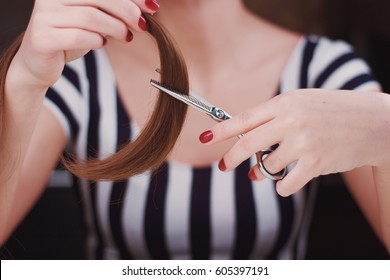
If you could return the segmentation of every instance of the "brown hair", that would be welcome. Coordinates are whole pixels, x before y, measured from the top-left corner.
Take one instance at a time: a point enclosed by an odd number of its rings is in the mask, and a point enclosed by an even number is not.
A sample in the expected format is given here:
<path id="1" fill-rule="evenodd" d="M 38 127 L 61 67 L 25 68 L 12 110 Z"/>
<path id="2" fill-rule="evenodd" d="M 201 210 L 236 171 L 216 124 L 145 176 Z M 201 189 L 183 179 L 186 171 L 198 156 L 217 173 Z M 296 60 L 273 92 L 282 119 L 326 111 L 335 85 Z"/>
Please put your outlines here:
<path id="1" fill-rule="evenodd" d="M 5 158 L 5 153 L 6 151 L 3 145 L 4 130 L 6 129 L 4 124 L 6 123 L 5 116 L 5 90 L 6 78 L 9 67 L 21 44 L 23 37 L 24 33 L 21 33 L 16 39 L 9 48 L 4 54 L 0 56 L 0 140 L 0 150 L 2 155 L 2 159 L 0 161 L 0 174 L 2 175 L 11 172 L 13 168 L 13 164 L 9 160 Z"/>
<path id="2" fill-rule="evenodd" d="M 104 159 L 90 158 L 86 160 L 75 159 L 73 155 L 62 157 L 62 161 L 65 167 L 71 172 L 77 176 L 92 180 L 122 180 L 149 170 L 156 170 L 164 161 L 173 147 L 179 135 L 184 122 L 187 110 L 187 106 L 181 102 L 159 91 L 159 96 L 152 115 L 136 140 L 123 146 L 118 152 Z M 162 85 L 168 85 L 184 94 L 188 94 L 189 90 L 188 74 L 184 59 L 171 37 L 162 25 L 157 22 L 152 16 L 145 15 L 149 23 L 149 32 L 156 40 L 159 52 L 161 81 Z M 5 76 L 10 63 L 20 44 L 21 39 L 6 51 L 6 55 L 1 59 L 0 72 L 0 84 L 1 88 L 0 97 L 0 129 L 3 129 L 3 108 Z"/>

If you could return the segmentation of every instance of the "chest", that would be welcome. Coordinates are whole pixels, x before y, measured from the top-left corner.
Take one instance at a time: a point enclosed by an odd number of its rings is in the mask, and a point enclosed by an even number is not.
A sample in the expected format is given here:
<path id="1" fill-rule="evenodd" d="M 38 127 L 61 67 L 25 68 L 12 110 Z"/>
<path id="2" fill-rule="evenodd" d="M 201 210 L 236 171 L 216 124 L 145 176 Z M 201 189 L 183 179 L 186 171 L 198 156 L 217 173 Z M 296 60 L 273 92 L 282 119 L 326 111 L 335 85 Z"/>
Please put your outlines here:
<path id="1" fill-rule="evenodd" d="M 190 75 L 190 87 L 193 92 L 217 106 L 222 108 L 233 116 L 256 105 L 268 100 L 275 95 L 278 87 L 280 70 L 272 64 L 260 67 L 251 73 L 237 73 L 229 78 L 225 78 L 206 80 L 197 79 L 197 74 Z M 158 93 L 149 83 L 150 79 L 159 79 L 154 66 L 146 67 L 142 64 L 134 61 L 125 65 L 117 61 L 114 56 L 112 63 L 121 102 L 134 125 L 141 129 L 145 126 L 153 110 L 159 110 L 155 106 Z M 237 140 L 235 137 L 221 143 L 213 145 L 204 145 L 199 142 L 199 135 L 215 124 L 214 120 L 196 110 L 189 108 L 185 123 L 178 140 L 168 159 L 185 163 L 197 167 L 208 166 L 214 162 L 219 160 Z"/>

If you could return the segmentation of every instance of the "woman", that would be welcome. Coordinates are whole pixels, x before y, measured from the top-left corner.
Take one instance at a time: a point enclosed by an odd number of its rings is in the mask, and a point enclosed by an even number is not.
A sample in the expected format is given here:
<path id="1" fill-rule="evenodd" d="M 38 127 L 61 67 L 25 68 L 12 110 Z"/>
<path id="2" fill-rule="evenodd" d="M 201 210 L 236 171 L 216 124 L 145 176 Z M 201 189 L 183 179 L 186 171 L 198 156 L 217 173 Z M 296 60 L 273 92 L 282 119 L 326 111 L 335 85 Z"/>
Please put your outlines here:
<path id="1" fill-rule="evenodd" d="M 265 163 L 270 170 L 276 170 L 297 159 L 295 152 L 286 153 L 283 135 L 291 133 L 292 142 L 310 139 L 304 122 L 295 122 L 297 116 L 302 117 L 313 104 L 324 99 L 311 94 L 291 94 L 274 98 L 277 94 L 299 88 L 314 87 L 371 91 L 379 91 L 379 86 L 371 77 L 365 63 L 353 55 L 349 46 L 341 42 L 332 42 L 327 39 L 301 35 L 282 29 L 256 17 L 246 10 L 241 1 L 190 1 L 160 0 L 161 9 L 155 16 L 168 28 L 180 47 L 187 62 L 192 90 L 235 115 L 249 110 L 255 103 L 265 107 L 264 113 L 246 113 L 201 135 L 200 141 L 220 144 L 202 145 L 198 140 L 199 133 L 212 126 L 212 121 L 197 112 L 190 111 L 178 142 L 160 171 L 130 178 L 124 182 L 90 182 L 80 179 L 78 187 L 84 206 L 84 216 L 87 230 L 86 245 L 88 257 L 95 258 L 186 259 L 300 258 L 304 256 L 305 237 L 310 218 L 311 188 L 284 199 L 277 195 L 273 180 L 250 181 L 259 175 L 257 171 L 249 172 L 255 158 L 245 160 L 251 154 L 274 141 L 282 143 L 280 147 Z M 8 71 L 6 83 L 5 126 L 0 143 L 8 153 L 4 156 L 7 161 L 15 163 L 9 171 L 2 164 L 0 220 L 3 225 L 0 234 L 3 242 L 39 196 L 59 157 L 66 147 L 82 158 L 93 156 L 103 157 L 114 152 L 126 141 L 134 139 L 147 120 L 156 96 L 148 84 L 158 61 L 153 44 L 145 33 L 133 33 L 147 30 L 148 25 L 140 12 L 154 14 L 159 7 L 156 1 L 84 0 L 46 1 L 38 0 L 21 46 Z M 387 194 L 385 187 L 361 188 L 362 178 L 370 178 L 369 170 L 351 172 L 348 182 L 379 237 L 389 245 L 384 202 L 386 197 L 375 194 Z M 299 170 L 299 164 L 277 185 L 281 195 L 289 194 L 312 178 L 304 178 L 290 185 L 291 179 Z M 327 163 L 334 169 L 319 168 L 307 175 L 312 177 L 329 172 L 345 171 L 363 164 L 347 157 L 342 164 Z M 276 118 L 267 111 L 280 114 L 280 106 L 287 115 L 292 110 L 292 123 L 303 132 L 296 137 L 295 131 L 269 121 Z M 322 128 L 323 116 L 329 114 L 329 108 L 322 112 L 315 109 L 313 122 Z M 299 151 L 328 153 L 330 149 L 318 150 L 306 140 Z M 242 140 L 223 141 L 239 131 L 247 133 Z M 232 172 L 219 172 L 218 161 L 223 158 L 219 169 L 229 170 L 246 160 Z M 337 108 L 348 106 L 336 95 Z M 299 103 L 300 114 L 290 106 Z M 243 127 L 237 128 L 238 120 L 243 120 Z M 282 190 L 285 182 L 291 189 Z M 342 155 L 350 156 L 347 149 Z"/>

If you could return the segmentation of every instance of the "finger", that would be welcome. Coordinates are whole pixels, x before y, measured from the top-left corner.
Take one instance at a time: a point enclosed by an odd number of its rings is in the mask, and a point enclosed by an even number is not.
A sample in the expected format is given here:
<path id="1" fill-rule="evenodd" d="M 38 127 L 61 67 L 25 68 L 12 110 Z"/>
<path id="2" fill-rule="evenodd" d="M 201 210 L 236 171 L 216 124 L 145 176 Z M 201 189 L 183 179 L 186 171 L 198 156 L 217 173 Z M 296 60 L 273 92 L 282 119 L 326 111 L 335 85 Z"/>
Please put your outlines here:
<path id="1" fill-rule="evenodd" d="M 257 152 L 269 147 L 281 141 L 280 129 L 278 123 L 271 121 L 266 123 L 261 126 L 256 128 L 249 132 L 239 139 L 227 153 L 223 157 L 224 163 L 226 169 L 222 171 L 227 171 L 231 170 L 235 168 L 241 163 L 245 160 L 253 155 Z"/>
<path id="2" fill-rule="evenodd" d="M 252 166 L 249 172 L 248 173 L 248 177 L 249 179 L 254 181 L 257 180 L 261 180 L 265 179 L 265 177 L 259 169 L 259 165 L 257 164 L 253 166 Z"/>
<path id="3" fill-rule="evenodd" d="M 211 128 L 209 131 L 212 133 L 213 137 L 208 143 L 217 143 L 238 135 L 244 134 L 253 129 L 272 120 L 275 116 L 274 100 L 271 100 L 256 107 L 244 112 L 242 112 L 230 119 L 226 121 L 219 123 Z"/>
<path id="4" fill-rule="evenodd" d="M 291 148 L 287 145 L 283 143 L 280 143 L 277 149 L 276 149 L 267 155 L 263 160 L 263 164 L 269 173 L 273 174 L 277 173 L 285 168 L 290 164 L 297 160 L 297 156 L 293 154 Z"/>
<path id="5" fill-rule="evenodd" d="M 141 9 L 133 1 L 127 0 L 109 0 L 111 1 L 103 0 L 67 0 L 67 6 L 87 6 L 97 8 L 124 22 L 128 27 L 136 31 L 148 31 L 148 24 L 145 19 L 142 15 Z"/>
<path id="6" fill-rule="evenodd" d="M 159 7 L 160 7 L 157 1 L 158 0 L 133 0 L 133 2 L 137 4 L 137 6 L 141 8 L 142 11 L 148 13 L 153 14 L 158 11 Z"/>
<path id="7" fill-rule="evenodd" d="M 57 28 L 79 28 L 100 34 L 105 36 L 109 36 L 116 39 L 124 42 L 128 42 L 132 39 L 132 35 L 125 23 L 95 8 L 89 7 L 75 7 L 77 6 L 67 9 L 53 20 L 53 26 Z M 69 18 L 73 18 L 70 22 Z"/>
<path id="8" fill-rule="evenodd" d="M 309 165 L 298 161 L 297 165 L 291 170 L 283 180 L 278 181 L 276 185 L 276 189 L 278 194 L 284 197 L 291 195 L 298 191 L 303 187 L 311 180 L 315 177 L 311 171 L 312 171 Z"/>
<path id="9" fill-rule="evenodd" d="M 46 38 L 53 38 L 55 35 L 56 40 L 45 39 L 47 40 L 40 43 L 50 52 L 78 50 L 88 50 L 101 48 L 104 44 L 104 38 L 98 34 L 94 32 L 89 31 L 80 29 L 68 28 L 64 28 L 66 29 L 51 30 L 52 35 L 51 37 L 49 33 Z"/>
<path id="10" fill-rule="evenodd" d="M 79 49 L 77 50 L 71 50 L 65 51 L 65 60 L 66 62 L 70 62 L 79 58 L 87 54 L 91 49 Z M 99 46 L 98 48 L 100 48 Z M 104 46 L 104 43 L 103 44 Z"/>
<path id="11" fill-rule="evenodd" d="M 292 155 L 286 145 L 285 146 L 282 142 L 277 149 L 267 155 L 267 156 L 263 161 L 263 165 L 270 174 L 275 174 L 279 172 L 285 168 L 296 160 L 295 156 Z M 258 164 L 251 168 L 251 171 L 247 174 L 250 174 L 250 178 L 253 180 L 260 180 L 265 177 L 259 168 Z"/>

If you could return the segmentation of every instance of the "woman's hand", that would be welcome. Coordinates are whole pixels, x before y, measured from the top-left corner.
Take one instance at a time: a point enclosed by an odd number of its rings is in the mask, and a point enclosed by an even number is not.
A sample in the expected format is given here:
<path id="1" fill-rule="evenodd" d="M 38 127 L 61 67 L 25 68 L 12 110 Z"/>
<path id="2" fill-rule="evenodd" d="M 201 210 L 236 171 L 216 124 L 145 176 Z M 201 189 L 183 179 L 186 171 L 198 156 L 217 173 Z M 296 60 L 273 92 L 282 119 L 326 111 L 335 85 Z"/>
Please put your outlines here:
<path id="1" fill-rule="evenodd" d="M 200 137 L 201 141 L 213 144 L 241 134 L 245 134 L 224 156 L 220 163 L 220 168 L 224 171 L 232 170 L 243 161 L 259 151 L 278 143 L 279 147 L 264 160 L 264 164 L 269 172 L 274 173 L 279 171 L 292 163 L 297 163 L 283 180 L 277 182 L 277 190 L 280 195 L 287 196 L 297 191 L 312 179 L 320 175 L 348 171 L 365 165 L 378 166 L 390 166 L 390 147 L 388 143 L 390 136 L 390 103 L 388 95 L 381 93 L 368 93 L 348 91 L 335 91 L 311 89 L 303 89 L 284 94 L 234 117 L 230 120 L 217 124 Z M 257 166 L 253 166 L 248 176 L 253 179 L 262 179 L 263 177 Z"/>
<path id="2" fill-rule="evenodd" d="M 26 81 L 40 87 L 47 88 L 56 82 L 60 75 L 66 62 L 81 57 L 89 51 L 103 46 L 107 36 L 125 42 L 130 42 L 134 36 L 130 30 L 141 31 L 147 30 L 148 25 L 141 13 L 153 13 L 157 11 L 158 5 L 156 1 L 148 0 L 54 0 L 36 0 L 30 21 L 20 48 L 14 60 L 18 65 L 17 69 L 31 79 Z"/>

